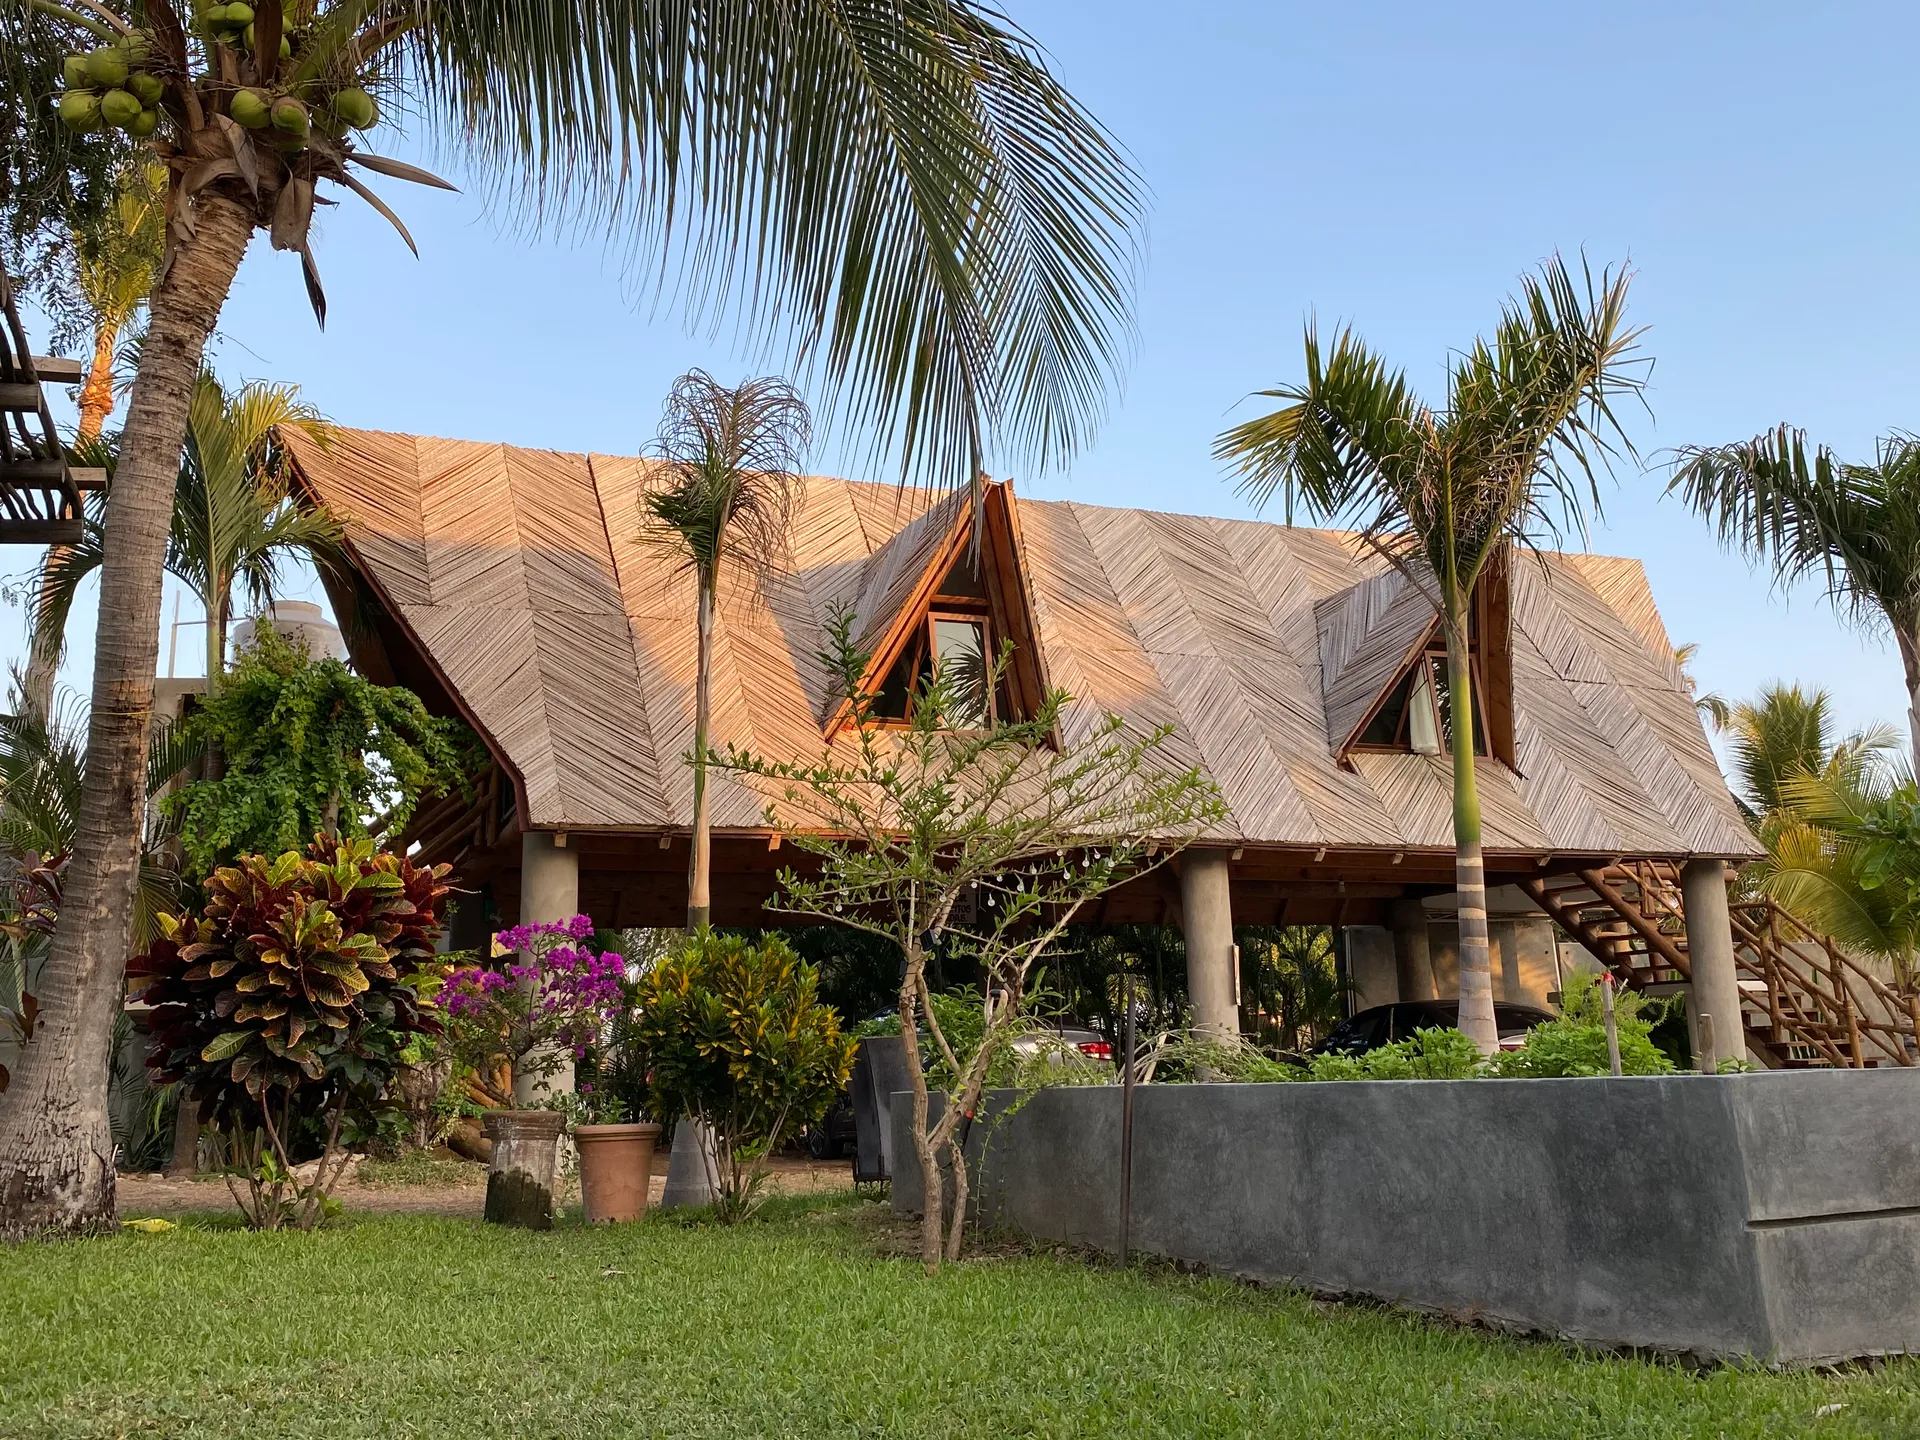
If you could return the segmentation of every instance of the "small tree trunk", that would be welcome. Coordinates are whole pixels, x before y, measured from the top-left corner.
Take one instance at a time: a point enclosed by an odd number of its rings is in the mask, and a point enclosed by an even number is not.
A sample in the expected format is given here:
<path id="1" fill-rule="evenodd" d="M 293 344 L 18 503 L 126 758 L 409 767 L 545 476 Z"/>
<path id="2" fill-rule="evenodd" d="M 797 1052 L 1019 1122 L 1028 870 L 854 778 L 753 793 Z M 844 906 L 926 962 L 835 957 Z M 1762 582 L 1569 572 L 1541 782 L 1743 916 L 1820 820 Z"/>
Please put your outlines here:
<path id="1" fill-rule="evenodd" d="M 217 321 L 254 227 L 252 211 L 212 191 L 204 191 L 192 207 L 197 230 L 177 250 L 171 268 L 152 298 L 150 331 L 132 396 L 108 510 L 85 783 L 76 823 L 74 855 L 40 987 L 40 1025 L 0 1106 L 0 1234 L 87 1230 L 112 1224 L 116 1215 L 113 1155 L 106 1105 L 110 1031 L 122 997 L 139 863 L 165 547 L 191 395 L 208 335 Z"/>
<path id="2" fill-rule="evenodd" d="M 86 381 L 79 396 L 77 439 L 83 443 L 98 439 L 114 406 L 112 369 L 119 326 L 103 323 L 97 323 L 94 340 L 94 352 Z"/>
<path id="3" fill-rule="evenodd" d="M 172 1156 L 165 1172 L 169 1178 L 191 1178 L 198 1173 L 198 1156 L 200 1127 L 198 1102 L 188 1096 L 182 1085 L 177 1102 Z"/>
<path id="4" fill-rule="evenodd" d="M 1472 676 L 1465 605 L 1457 594 L 1450 594 L 1446 630 L 1454 778 L 1454 818 L 1458 931 L 1458 1028 L 1472 1038 L 1483 1054 L 1491 1054 L 1499 1044 L 1494 1016 L 1480 807 L 1475 774 Z"/>
<path id="5" fill-rule="evenodd" d="M 695 717 L 693 752 L 693 804 L 692 837 L 688 902 L 688 930 L 696 932 L 710 924 L 710 893 L 711 843 L 708 816 L 706 755 L 709 741 L 711 675 L 714 616 L 714 585 L 710 576 L 702 575 L 699 582 Z"/>
<path id="6" fill-rule="evenodd" d="M 917 1036 L 916 1005 L 926 957 L 917 942 L 909 947 L 898 1002 L 901 1025 L 901 1039 L 912 1089 L 911 1126 L 915 1155 L 920 1167 L 923 1187 L 921 1234 L 923 1265 L 930 1276 L 938 1271 L 943 1251 L 942 1215 L 944 1198 L 937 1159 L 928 1124 L 929 1100 Z"/>

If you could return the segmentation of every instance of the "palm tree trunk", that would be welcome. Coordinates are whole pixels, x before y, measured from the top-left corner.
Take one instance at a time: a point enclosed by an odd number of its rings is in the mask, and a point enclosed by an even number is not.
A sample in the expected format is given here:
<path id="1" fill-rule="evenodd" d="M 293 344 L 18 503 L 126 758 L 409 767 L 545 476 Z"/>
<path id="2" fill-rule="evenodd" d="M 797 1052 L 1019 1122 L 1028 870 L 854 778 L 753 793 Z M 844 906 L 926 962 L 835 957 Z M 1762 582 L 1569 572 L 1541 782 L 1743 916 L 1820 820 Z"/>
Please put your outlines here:
<path id="1" fill-rule="evenodd" d="M 1499 1045 L 1493 1007 L 1481 816 L 1474 762 L 1473 692 L 1466 605 L 1455 592 L 1447 596 L 1449 611 L 1445 624 L 1447 649 L 1454 789 L 1454 820 L 1458 933 L 1458 1028 L 1472 1038 L 1483 1054 L 1491 1054 Z"/>
<path id="2" fill-rule="evenodd" d="M 40 1029 L 25 1050 L 0 1109 L 0 1234 L 85 1230 L 113 1224 L 115 1216 L 114 1154 L 106 1108 L 110 1031 L 120 1009 L 140 857 L 147 753 L 158 645 L 164 553 L 190 401 L 205 345 L 223 307 L 254 226 L 251 211 L 209 190 L 194 204 L 195 233 L 178 247 L 170 270 L 152 297 L 150 336 L 132 394 L 107 515 L 86 776 L 76 827 L 75 851 L 41 984 Z"/>
<path id="3" fill-rule="evenodd" d="M 693 750 L 693 785 L 692 850 L 688 899 L 688 931 L 696 933 L 710 924 L 710 893 L 711 843 L 708 816 L 706 759 L 710 718 L 710 697 L 715 586 L 709 576 L 700 576 L 697 621 L 696 699 Z"/>
<path id="4" fill-rule="evenodd" d="M 1896 622 L 1893 626 L 1903 664 L 1904 677 L 1909 700 L 1909 718 L 1911 753 L 1911 761 L 1916 776 L 1920 776 L 1920 635 Z"/>
<path id="5" fill-rule="evenodd" d="M 96 323 L 94 353 L 85 383 L 80 394 L 77 439 L 81 442 L 96 440 L 102 432 L 106 420 L 114 408 L 113 391 L 113 362 L 119 327 L 100 318 Z"/>

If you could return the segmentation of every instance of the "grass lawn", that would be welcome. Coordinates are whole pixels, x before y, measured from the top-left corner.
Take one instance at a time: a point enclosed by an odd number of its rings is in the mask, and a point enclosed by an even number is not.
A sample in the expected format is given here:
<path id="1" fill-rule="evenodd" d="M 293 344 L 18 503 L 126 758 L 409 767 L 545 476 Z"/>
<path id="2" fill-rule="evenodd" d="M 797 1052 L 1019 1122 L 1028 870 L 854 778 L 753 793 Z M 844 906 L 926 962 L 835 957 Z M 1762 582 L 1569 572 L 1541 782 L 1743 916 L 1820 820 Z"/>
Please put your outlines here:
<path id="1" fill-rule="evenodd" d="M 1068 1257 L 1011 1255 L 971 1261 L 930 1280 L 879 1244 L 878 1206 L 789 1201 L 776 1217 L 730 1231 L 653 1219 L 634 1227 L 530 1234 L 423 1216 L 352 1217 L 316 1235 L 250 1235 L 207 1220 L 164 1233 L 0 1250 L 0 1436 L 348 1437 L 851 1436 L 1335 1436 L 1696 1437 L 1920 1435 L 1920 1363 L 1842 1374 L 1688 1373 L 1669 1365 L 1592 1357 L 1558 1345 L 1504 1339 L 1385 1312 L 1158 1271 L 1121 1274 Z"/>

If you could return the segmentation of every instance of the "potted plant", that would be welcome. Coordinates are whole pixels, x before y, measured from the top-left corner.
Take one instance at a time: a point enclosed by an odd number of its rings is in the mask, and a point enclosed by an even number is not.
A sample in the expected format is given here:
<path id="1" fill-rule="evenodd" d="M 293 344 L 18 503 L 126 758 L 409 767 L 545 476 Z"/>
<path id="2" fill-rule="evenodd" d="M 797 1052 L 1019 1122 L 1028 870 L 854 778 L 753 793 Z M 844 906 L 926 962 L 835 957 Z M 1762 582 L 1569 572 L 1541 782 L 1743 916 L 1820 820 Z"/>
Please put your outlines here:
<path id="1" fill-rule="evenodd" d="M 482 1120 L 492 1148 L 485 1219 L 498 1223 L 541 1229 L 551 1228 L 558 1142 L 566 1119 L 550 1083 L 604 1033 L 621 1008 L 625 958 L 615 951 L 596 953 L 591 947 L 593 924 L 587 916 L 577 915 L 566 921 L 516 926 L 493 936 L 493 966 L 464 966 L 450 973 L 442 996 L 454 1058 L 472 1070 L 475 1084 L 496 1106 Z"/>
<path id="2" fill-rule="evenodd" d="M 641 1219 L 648 1208 L 653 1157 L 662 1126 L 647 1121 L 629 1121 L 627 1103 L 604 1085 L 587 1081 L 580 1085 L 572 1136 L 577 1151 L 584 1218 L 589 1223 L 616 1223 Z"/>

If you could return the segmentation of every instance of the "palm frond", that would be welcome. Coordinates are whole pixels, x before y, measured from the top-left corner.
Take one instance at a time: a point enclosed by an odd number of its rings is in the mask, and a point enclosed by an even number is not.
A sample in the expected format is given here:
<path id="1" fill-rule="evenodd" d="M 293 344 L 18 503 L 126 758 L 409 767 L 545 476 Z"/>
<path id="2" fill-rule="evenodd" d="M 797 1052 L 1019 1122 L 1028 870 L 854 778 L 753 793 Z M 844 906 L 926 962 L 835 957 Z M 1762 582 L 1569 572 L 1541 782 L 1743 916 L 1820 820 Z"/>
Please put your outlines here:
<path id="1" fill-rule="evenodd" d="M 385 56 L 392 90 L 416 99 L 459 157 L 532 192 L 527 217 L 608 215 L 630 240 L 629 260 L 656 274 L 658 287 L 688 309 L 717 315 L 733 304 L 759 333 L 785 329 L 804 373 L 829 391 L 828 412 L 930 480 L 971 485 L 989 448 L 1034 467 L 1061 463 L 1085 445 L 1131 345 L 1129 311 L 1143 210 L 1140 183 L 1110 138 L 1056 82 L 1034 42 L 995 9 L 966 0 L 802 0 L 777 6 L 742 0 L 592 0 L 573 6 L 408 0 Z"/>
<path id="2" fill-rule="evenodd" d="M 1306 332 L 1306 381 L 1261 393 L 1287 405 L 1223 433 L 1214 446 L 1215 457 L 1238 468 L 1241 491 L 1261 505 L 1279 492 L 1291 523 L 1296 504 L 1327 522 L 1354 524 L 1367 542 L 1413 574 L 1413 555 L 1446 587 L 1468 588 L 1496 548 L 1579 520 L 1584 504 L 1598 504 L 1596 473 L 1618 451 L 1633 452 L 1614 406 L 1644 389 L 1648 363 L 1637 352 L 1639 333 L 1624 322 L 1629 271 L 1584 271 L 1579 284 L 1556 256 L 1522 282 L 1520 296 L 1508 303 L 1492 340 L 1479 340 L 1452 365 L 1444 407 L 1429 408 L 1348 330 L 1324 357 L 1314 326 Z"/>
<path id="3" fill-rule="evenodd" d="M 777 378 L 752 379 L 733 389 L 720 384 L 704 371 L 695 370 L 676 381 L 650 454 L 656 462 L 644 478 L 641 499 L 643 537 L 673 546 L 707 586 L 713 584 L 723 563 L 731 559 L 757 569 L 780 564 L 787 553 L 794 510 L 805 490 L 797 468 L 811 437 L 811 419 L 804 401 L 788 383 Z"/>

